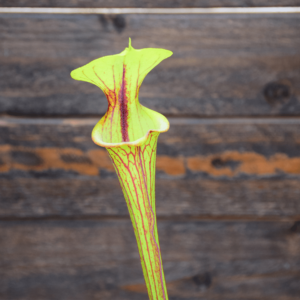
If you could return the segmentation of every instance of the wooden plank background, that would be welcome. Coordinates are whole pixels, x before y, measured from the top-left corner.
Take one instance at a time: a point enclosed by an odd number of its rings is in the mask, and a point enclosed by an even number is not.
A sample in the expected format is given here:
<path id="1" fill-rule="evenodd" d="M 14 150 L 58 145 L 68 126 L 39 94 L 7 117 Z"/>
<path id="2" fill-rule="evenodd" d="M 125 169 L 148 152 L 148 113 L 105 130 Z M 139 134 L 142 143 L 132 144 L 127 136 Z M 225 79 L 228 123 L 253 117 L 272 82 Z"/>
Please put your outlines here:
<path id="1" fill-rule="evenodd" d="M 91 130 L 107 109 L 106 99 L 98 88 L 88 84 L 74 81 L 69 76 L 70 71 L 98 57 L 123 51 L 131 36 L 135 48 L 158 47 L 172 50 L 174 55 L 154 69 L 146 78 L 139 93 L 141 103 L 168 116 L 171 124 L 170 130 L 160 136 L 158 144 L 156 193 L 159 234 L 170 300 L 262 300 L 298 300 L 300 292 L 300 56 L 300 14 L 154 15 L 88 15 L 0 14 L 0 289 L 0 300 L 18 300 L 147 299 L 138 253 L 125 202 L 117 179 L 105 150 L 93 144 L 90 138 Z M 104 1 L 2 1 L 0 6 L 89 7 L 135 7 L 298 6 L 300 1 Z"/>
<path id="2" fill-rule="evenodd" d="M 196 217 L 215 216 L 254 217 L 279 217 L 297 219 L 300 215 L 300 188 L 298 180 L 300 176 L 300 162 L 299 147 L 300 142 L 299 119 L 294 118 L 285 120 L 251 119 L 224 119 L 210 120 L 188 119 L 171 119 L 171 129 L 159 137 L 157 163 L 157 198 L 162 200 L 157 203 L 159 216 L 191 216 Z M 113 168 L 105 150 L 95 145 L 90 138 L 90 133 L 97 119 L 57 119 L 53 120 L 35 119 L 4 118 L 0 127 L 0 152 L 3 160 L 0 168 L 2 184 L 2 199 L 0 215 L 7 218 L 20 216 L 24 217 L 106 215 L 104 216 L 129 215 Z"/>
<path id="3" fill-rule="evenodd" d="M 82 221 L 51 220 L 47 221 L 24 221 L 2 222 L 0 229 L 1 245 L 0 251 L 4 267 L 0 270 L 2 281 L 0 291 L 1 299 L 77 299 L 147 299 L 145 288 L 142 284 L 142 273 L 132 227 L 129 220 L 88 220 Z M 165 221 L 159 220 L 159 229 L 163 261 L 171 299 L 262 299 L 261 295 L 266 299 L 297 299 L 300 291 L 299 280 L 299 235 L 291 230 L 292 222 L 239 222 Z"/>
<path id="4" fill-rule="evenodd" d="M 132 38 L 133 46 L 137 48 L 158 47 L 174 50 L 174 56 L 163 62 L 146 77 L 140 91 L 141 103 L 169 116 L 242 116 L 275 115 L 297 115 L 300 111 L 300 59 L 299 55 L 300 43 L 300 14 L 246 15 L 233 15 L 133 15 L 103 16 L 95 15 L 3 15 L 0 25 L 0 61 L 2 68 L 0 79 L 1 96 L 0 101 L 0 112 L 15 115 L 100 115 L 105 113 L 107 107 L 105 95 L 95 86 L 72 80 L 69 75 L 70 71 L 100 56 L 121 52 L 128 43 L 128 36 Z"/>

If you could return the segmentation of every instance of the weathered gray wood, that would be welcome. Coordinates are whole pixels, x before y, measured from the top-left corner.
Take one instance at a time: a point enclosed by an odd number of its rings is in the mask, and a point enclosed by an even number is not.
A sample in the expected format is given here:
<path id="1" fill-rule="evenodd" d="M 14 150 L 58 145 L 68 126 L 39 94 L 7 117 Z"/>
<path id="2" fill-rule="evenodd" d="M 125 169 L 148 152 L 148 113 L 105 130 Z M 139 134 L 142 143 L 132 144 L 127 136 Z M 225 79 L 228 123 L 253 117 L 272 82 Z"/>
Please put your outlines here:
<path id="1" fill-rule="evenodd" d="M 169 118 L 170 128 L 168 132 L 161 134 L 158 140 L 158 156 L 181 157 L 208 156 L 213 155 L 217 158 L 219 153 L 237 151 L 242 153 L 253 152 L 269 158 L 276 154 L 284 154 L 291 158 L 297 158 L 299 154 L 300 136 L 299 128 L 300 124 L 300 118 L 257 118 L 247 119 L 235 118 L 201 119 Z M 98 150 L 99 155 L 106 153 L 104 148 L 97 146 L 91 139 L 91 131 L 100 118 L 63 118 L 59 119 L 11 118 L 1 118 L 0 127 L 0 139 L 1 151 L 5 151 L 7 146 L 22 151 L 38 148 L 42 149 L 65 150 L 71 149 L 83 151 L 82 155 L 91 150 Z M 73 162 L 88 164 L 87 160 L 74 152 Z M 216 168 L 227 167 L 221 162 L 214 162 Z M 23 163 L 29 166 L 35 162 L 29 161 Z M 22 159 L 15 156 L 16 161 L 22 163 Z"/>
<path id="2" fill-rule="evenodd" d="M 253 218 L 262 216 L 271 217 L 296 218 L 300 216 L 300 159 L 299 155 L 300 131 L 300 119 L 220 119 L 216 120 L 178 119 L 170 118 L 171 126 L 169 132 L 163 134 L 159 137 L 157 163 L 157 197 L 158 216 L 231 217 Z M 0 196 L 0 217 L 5 218 L 17 217 L 82 216 L 128 216 L 127 209 L 114 170 L 105 150 L 97 146 L 91 141 L 90 134 L 98 119 L 33 119 L 3 118 L 0 127 Z"/>
<path id="3" fill-rule="evenodd" d="M 147 299 L 147 295 L 143 292 L 143 279 L 133 230 L 129 221 L 47 221 L 25 222 L 1 222 L 0 231 L 1 246 L 0 251 L 1 266 L 0 271 L 0 295 L 2 300 L 61 299 L 65 300 L 98 299 Z M 300 261 L 299 256 L 300 244 L 299 233 L 290 230 L 293 224 L 289 222 L 278 223 L 274 222 L 180 222 L 160 221 L 158 225 L 165 271 L 171 299 L 228 299 L 240 299 L 247 291 L 245 299 L 281 299 L 296 300 L 299 294 L 299 271 Z"/>
<path id="4" fill-rule="evenodd" d="M 100 56 L 121 52 L 127 46 L 129 35 L 135 48 L 154 47 L 166 48 L 174 51 L 174 56 L 163 62 L 146 77 L 140 92 L 141 103 L 168 115 L 211 116 L 298 115 L 300 111 L 300 58 L 298 49 L 300 48 L 300 14 L 254 15 L 130 15 L 108 16 L 86 15 L 8 15 L 2 14 L 0 22 L 0 62 L 1 66 L 0 81 L 1 94 L 0 101 L 0 113 L 26 115 L 89 115 L 102 114 L 106 111 L 107 103 L 103 93 L 96 87 L 84 82 L 76 82 L 69 77 L 70 71 Z"/>
<path id="5" fill-rule="evenodd" d="M 232 7 L 239 6 L 237 7 L 268 6 L 300 6 L 300 0 L 250 0 L 202 0 L 155 0 L 151 1 L 147 0 L 146 1 L 136 0 L 98 0 L 94 1 L 90 0 L 67 0 L 63 1 L 55 0 L 0 0 L 0 6 L 9 7 L 80 7 L 148 7 L 197 7 Z"/>
<path id="6" fill-rule="evenodd" d="M 190 178 L 199 177 L 219 179 L 258 178 L 280 178 L 299 177 L 300 173 L 299 163 L 300 125 L 300 119 L 294 118 L 292 119 L 220 119 L 216 120 L 178 119 L 171 119 L 171 129 L 159 138 L 158 146 L 157 169 L 159 177 L 176 178 Z M 0 125 L 0 146 L 1 160 L 0 171 L 2 176 L 11 177 L 36 176 L 40 177 L 99 176 L 103 178 L 114 176 L 114 171 L 105 150 L 94 144 L 90 137 L 91 130 L 98 119 L 28 119 L 6 118 Z"/>
<path id="7" fill-rule="evenodd" d="M 164 217 L 197 218 L 204 219 L 242 219 L 246 220 L 265 219 L 300 219 L 300 181 L 295 179 L 285 180 L 280 179 L 242 180 L 214 180 L 200 179 L 180 180 L 176 179 L 170 180 L 158 178 L 156 185 L 156 198 L 157 214 L 159 218 Z M 42 218 L 57 217 L 62 218 L 67 217 L 71 218 L 120 217 L 129 217 L 128 211 L 118 180 L 113 179 L 78 178 L 26 178 L 0 179 L 0 219 L 23 218 Z"/>

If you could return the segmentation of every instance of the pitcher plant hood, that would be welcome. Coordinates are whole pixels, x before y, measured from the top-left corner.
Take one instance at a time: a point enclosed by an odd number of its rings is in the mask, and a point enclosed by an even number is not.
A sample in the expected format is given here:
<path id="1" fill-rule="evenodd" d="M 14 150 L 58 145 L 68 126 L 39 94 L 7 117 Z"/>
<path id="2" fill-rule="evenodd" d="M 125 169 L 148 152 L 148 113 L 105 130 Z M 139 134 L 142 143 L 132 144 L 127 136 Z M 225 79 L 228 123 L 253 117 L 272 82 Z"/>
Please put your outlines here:
<path id="1" fill-rule="evenodd" d="M 106 113 L 93 129 L 92 138 L 95 143 L 101 146 L 108 148 L 116 147 L 124 144 L 137 146 L 143 144 L 147 139 L 151 132 L 166 132 L 169 128 L 169 122 L 164 116 L 159 113 L 149 109 L 140 104 L 138 97 L 140 87 L 146 75 L 157 65 L 163 60 L 171 56 L 172 52 L 168 50 L 155 48 L 135 49 L 131 46 L 131 41 L 129 38 L 129 46 L 119 54 L 102 57 L 95 60 L 71 72 L 71 77 L 76 80 L 89 82 L 99 87 L 104 93 L 108 101 L 108 108 Z"/>

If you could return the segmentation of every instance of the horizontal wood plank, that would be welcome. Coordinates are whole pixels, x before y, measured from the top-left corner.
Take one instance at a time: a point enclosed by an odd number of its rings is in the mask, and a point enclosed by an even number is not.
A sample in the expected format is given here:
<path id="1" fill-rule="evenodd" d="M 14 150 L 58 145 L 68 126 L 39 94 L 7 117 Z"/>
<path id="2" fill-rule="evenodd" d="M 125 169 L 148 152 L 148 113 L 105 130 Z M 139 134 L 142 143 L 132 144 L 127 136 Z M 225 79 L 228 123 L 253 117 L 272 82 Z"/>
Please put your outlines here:
<path id="1" fill-rule="evenodd" d="M 159 137 L 158 144 L 157 171 L 170 178 L 188 178 L 195 175 L 213 178 L 254 178 L 263 178 L 267 177 L 280 178 L 285 175 L 298 176 L 300 172 L 299 166 L 300 120 L 296 118 L 278 119 L 208 119 L 204 120 L 192 119 L 176 119 L 170 118 L 170 130 Z M 103 176 L 105 178 L 114 172 L 105 150 L 93 143 L 90 136 L 93 127 L 99 119 L 44 119 L 3 118 L 0 124 L 0 131 L 1 163 L 0 170 L 1 174 L 17 171 L 28 173 L 37 174 L 51 169 L 65 171 L 67 175 Z"/>
<path id="2" fill-rule="evenodd" d="M 175 7 L 240 7 L 267 6 L 300 6 L 300 0 L 253 0 L 249 1 L 245 0 L 181 0 L 155 0 L 151 1 L 147 0 L 146 1 L 136 0 L 93 0 L 95 1 L 89 0 L 67 0 L 63 1 L 55 0 L 0 0 L 0 5 L 6 7 L 144 7 L 148 8 L 157 7 L 166 7 L 170 8 Z"/>
<path id="3" fill-rule="evenodd" d="M 300 58 L 298 49 L 300 48 L 300 14 L 254 15 L 108 15 L 9 15 L 1 14 L 0 19 L 0 62 L 1 66 L 0 81 L 1 94 L 0 99 L 0 113 L 15 115 L 100 115 L 106 112 L 107 102 L 103 93 L 96 87 L 84 82 L 76 82 L 70 78 L 70 71 L 98 57 L 121 52 L 128 45 L 128 36 L 132 38 L 134 48 L 152 47 L 166 48 L 174 51 L 174 55 L 162 63 L 147 76 L 140 91 L 140 99 L 142 104 L 165 114 L 179 116 L 248 116 L 271 115 L 300 115 Z"/>
<path id="4" fill-rule="evenodd" d="M 221 177 L 238 178 L 243 175 L 264 176 L 299 175 L 299 169 L 300 119 L 295 118 L 279 119 L 208 119 L 204 120 L 192 119 L 176 119 L 170 118 L 171 126 L 169 131 L 161 135 L 158 142 L 158 148 L 157 169 L 172 178 L 188 176 L 192 172 L 217 178 Z M 94 144 L 90 137 L 93 126 L 97 123 L 98 119 L 41 119 L 3 118 L 0 124 L 0 142 L 2 158 L 0 172 L 5 173 L 15 170 L 43 172 L 51 168 L 70 172 L 81 175 L 98 176 L 101 169 L 108 173 L 114 171 L 104 149 Z"/>
<path id="5" fill-rule="evenodd" d="M 169 132 L 161 134 L 158 145 L 157 168 L 157 196 L 158 216 L 163 217 L 175 216 L 194 217 L 258 218 L 262 217 L 291 218 L 295 219 L 300 216 L 299 200 L 300 196 L 300 159 L 299 155 L 300 133 L 300 119 L 221 119 L 217 120 L 177 119 L 170 118 L 171 126 Z M 97 146 L 91 141 L 90 134 L 98 119 L 39 119 L 3 118 L 0 124 L 0 192 L 1 196 L 0 209 L 0 218 L 29 217 L 50 217 L 129 216 L 115 172 L 105 150 Z"/>
<path id="6" fill-rule="evenodd" d="M 92 299 L 147 299 L 135 239 L 130 221 L 37 221 L 35 222 L 2 222 L 0 228 L 1 247 L 0 252 L 1 267 L 0 272 L 0 295 L 2 300 L 61 299 L 67 300 Z M 171 299 L 259 299 L 279 299 L 296 300 L 299 294 L 300 237 L 298 233 L 291 230 L 293 224 L 289 222 L 257 222 L 253 223 L 241 222 L 180 222 L 160 221 L 158 228 L 160 236 L 163 261 Z M 248 297 L 242 297 L 246 291 Z"/>
<path id="7" fill-rule="evenodd" d="M 287 219 L 292 220 L 300 220 L 300 184 L 299 179 L 279 179 L 226 180 L 219 180 L 197 179 L 181 180 L 177 179 L 169 180 L 159 178 L 156 183 L 156 211 L 159 218 L 171 217 L 186 218 L 214 219 L 273 220 Z M 128 210 L 119 183 L 117 179 L 83 178 L 26 178 L 0 179 L 0 219 L 4 220 L 33 218 L 79 218 L 124 217 L 129 218 Z"/>

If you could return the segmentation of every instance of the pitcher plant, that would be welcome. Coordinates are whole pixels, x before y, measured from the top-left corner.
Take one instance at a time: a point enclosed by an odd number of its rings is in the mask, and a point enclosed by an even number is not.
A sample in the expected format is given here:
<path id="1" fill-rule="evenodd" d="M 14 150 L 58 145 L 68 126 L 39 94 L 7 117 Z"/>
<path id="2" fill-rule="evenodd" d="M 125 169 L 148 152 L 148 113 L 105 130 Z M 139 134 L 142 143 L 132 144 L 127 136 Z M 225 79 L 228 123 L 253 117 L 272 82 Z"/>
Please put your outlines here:
<path id="1" fill-rule="evenodd" d="M 76 80 L 89 82 L 99 87 L 104 93 L 108 101 L 108 110 L 101 120 L 97 123 L 92 132 L 92 139 L 98 145 L 106 148 L 116 171 L 128 208 L 137 242 L 141 263 L 149 297 L 152 300 L 168 300 L 158 236 L 155 203 L 155 173 L 157 140 L 160 133 L 169 130 L 169 122 L 164 116 L 141 105 L 138 98 L 140 87 L 146 75 L 163 60 L 171 56 L 172 52 L 164 49 L 148 48 L 138 50 L 133 48 L 129 38 L 129 46 L 120 54 L 101 57 L 71 72 L 71 77 Z"/>

